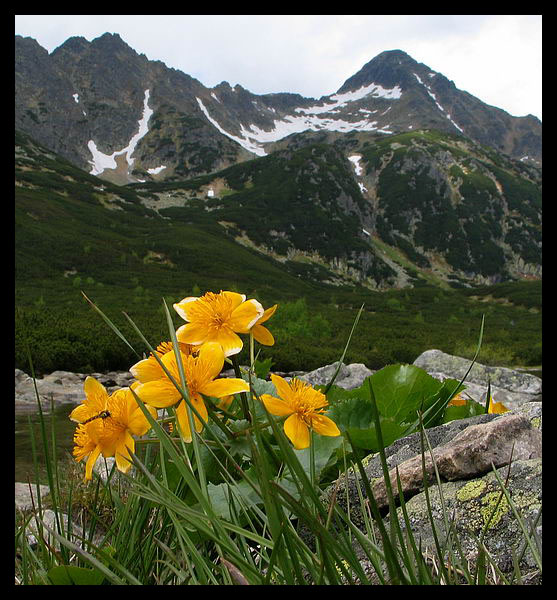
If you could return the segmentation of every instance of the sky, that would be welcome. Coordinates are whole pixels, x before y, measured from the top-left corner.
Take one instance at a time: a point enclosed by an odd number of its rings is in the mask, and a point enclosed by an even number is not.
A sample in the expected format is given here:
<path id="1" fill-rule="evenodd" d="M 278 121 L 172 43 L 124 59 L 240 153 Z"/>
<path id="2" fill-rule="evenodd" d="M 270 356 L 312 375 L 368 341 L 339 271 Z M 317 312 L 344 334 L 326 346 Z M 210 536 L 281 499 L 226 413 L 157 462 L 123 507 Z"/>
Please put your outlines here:
<path id="1" fill-rule="evenodd" d="M 210 89 L 225 80 L 232 86 L 238 84 L 255 94 L 291 92 L 315 98 L 335 93 L 345 81 L 381 52 L 398 48 L 453 81 L 457 88 L 468 92 L 488 104 L 502 109 L 514 116 L 534 115 L 542 120 L 542 15 L 15 15 L 15 34 L 32 37 L 44 48 L 50 52 L 72 36 L 82 36 L 90 41 L 106 32 L 118 33 L 128 45 L 151 60 L 158 60 L 195 78 Z"/>

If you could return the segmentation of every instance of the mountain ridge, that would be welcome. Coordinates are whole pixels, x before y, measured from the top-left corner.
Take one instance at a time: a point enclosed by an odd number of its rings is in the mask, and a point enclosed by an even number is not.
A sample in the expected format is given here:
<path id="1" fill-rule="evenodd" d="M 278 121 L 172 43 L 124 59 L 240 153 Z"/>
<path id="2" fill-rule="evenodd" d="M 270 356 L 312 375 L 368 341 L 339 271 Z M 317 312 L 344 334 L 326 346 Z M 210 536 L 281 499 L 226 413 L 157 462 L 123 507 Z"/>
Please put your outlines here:
<path id="1" fill-rule="evenodd" d="M 83 168 L 87 168 L 93 159 L 87 145 L 91 139 L 106 156 L 119 151 L 135 133 L 145 90 L 150 90 L 150 105 L 162 136 L 150 130 L 137 144 L 135 166 L 145 171 L 165 165 L 156 179 L 181 178 L 211 172 L 256 156 L 263 156 L 274 150 L 274 145 L 294 134 L 306 131 L 367 131 L 371 134 L 389 135 L 416 128 L 433 128 L 461 134 L 519 159 L 541 162 L 541 123 L 534 117 L 513 117 L 456 88 L 453 82 L 399 50 L 383 51 L 345 81 L 336 93 L 316 99 L 289 92 L 257 95 L 237 84 L 233 87 L 225 81 L 210 89 L 189 75 L 139 54 L 116 33 L 106 33 L 90 42 L 79 36 L 70 38 L 49 54 L 34 40 L 16 35 L 16 126 Z M 127 175 L 128 182 L 151 178 L 149 172 L 139 177 L 130 170 Z"/>
<path id="2" fill-rule="evenodd" d="M 90 42 L 77 35 L 49 53 L 31 38 L 16 38 L 16 130 L 67 160 L 83 172 L 121 187 L 123 195 L 134 192 L 134 211 L 145 210 L 145 219 L 153 211 L 170 222 L 192 223 L 215 230 L 236 242 L 283 264 L 303 278 L 337 286 L 358 285 L 373 289 L 426 285 L 465 287 L 523 278 L 541 278 L 541 169 L 536 159 L 512 156 L 501 145 L 519 155 L 541 143 L 541 129 L 528 128 L 528 122 L 508 115 L 457 89 L 452 81 L 399 50 L 383 51 L 342 84 L 336 93 L 316 99 L 286 92 L 258 95 L 224 81 L 210 89 L 185 73 L 138 54 L 117 34 L 105 34 Z M 45 186 L 44 170 L 31 161 L 16 171 L 16 182 L 24 187 Z M 94 191 L 98 187 L 87 180 L 93 191 L 77 193 L 107 208 L 114 207 Z M 47 183 L 55 188 L 64 185 L 58 181 Z M 16 159 L 22 151 L 16 140 Z"/>

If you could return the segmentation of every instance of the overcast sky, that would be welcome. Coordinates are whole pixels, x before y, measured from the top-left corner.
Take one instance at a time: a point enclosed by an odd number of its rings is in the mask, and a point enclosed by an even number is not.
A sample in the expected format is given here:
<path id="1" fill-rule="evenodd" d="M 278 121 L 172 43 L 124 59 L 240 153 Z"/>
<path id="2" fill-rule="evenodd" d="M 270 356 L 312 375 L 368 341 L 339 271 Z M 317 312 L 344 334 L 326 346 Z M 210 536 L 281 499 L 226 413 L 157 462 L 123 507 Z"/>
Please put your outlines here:
<path id="1" fill-rule="evenodd" d="M 530 114 L 542 119 L 542 15 L 15 15 L 15 34 L 32 37 L 50 52 L 72 36 L 82 36 L 90 41 L 106 32 L 117 33 L 136 51 L 196 78 L 208 88 L 226 80 L 232 86 L 238 83 L 253 93 L 292 92 L 316 98 L 336 92 L 346 80 L 382 51 L 399 49 L 452 80 L 459 89 L 467 91 L 486 103 L 503 109 L 515 116 Z"/>

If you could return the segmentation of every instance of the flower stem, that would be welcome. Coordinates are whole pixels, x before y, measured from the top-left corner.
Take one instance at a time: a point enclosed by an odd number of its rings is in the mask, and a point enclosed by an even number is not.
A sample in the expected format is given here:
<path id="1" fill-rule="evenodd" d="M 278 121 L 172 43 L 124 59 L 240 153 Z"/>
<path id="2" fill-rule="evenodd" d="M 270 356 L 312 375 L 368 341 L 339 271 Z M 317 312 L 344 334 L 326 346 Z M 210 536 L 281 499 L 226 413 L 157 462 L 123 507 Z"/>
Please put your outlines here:
<path id="1" fill-rule="evenodd" d="M 245 392 L 240 392 L 240 398 L 242 407 L 243 417 L 251 423 L 251 416 L 249 411 L 248 404 L 247 396 Z M 231 356 L 233 366 L 235 374 L 237 378 L 241 378 L 240 366 L 239 365 L 237 356 L 236 354 Z"/>

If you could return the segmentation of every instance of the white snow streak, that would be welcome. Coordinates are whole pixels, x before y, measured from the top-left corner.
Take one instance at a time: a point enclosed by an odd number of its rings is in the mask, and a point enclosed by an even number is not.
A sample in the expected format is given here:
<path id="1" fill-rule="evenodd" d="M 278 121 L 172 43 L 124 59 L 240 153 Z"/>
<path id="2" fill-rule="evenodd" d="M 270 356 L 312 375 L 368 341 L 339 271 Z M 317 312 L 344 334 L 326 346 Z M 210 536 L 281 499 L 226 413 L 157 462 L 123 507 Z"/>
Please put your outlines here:
<path id="1" fill-rule="evenodd" d="M 359 163 L 360 159 L 361 161 L 361 156 L 359 155 L 353 155 L 348 157 L 348 158 L 353 164 L 356 175 L 361 176 L 362 174 L 362 168 Z"/>
<path id="2" fill-rule="evenodd" d="M 76 93 L 71 96 L 73 97 L 75 102 L 78 103 L 79 103 L 79 94 Z"/>
<path id="3" fill-rule="evenodd" d="M 297 108 L 293 110 L 300 115 L 288 115 L 281 119 L 274 119 L 271 130 L 264 130 L 253 124 L 246 126 L 240 123 L 240 136 L 233 135 L 225 130 L 209 113 L 201 99 L 196 98 L 202 111 L 210 122 L 222 133 L 249 151 L 259 156 L 265 156 L 266 153 L 261 144 L 277 141 L 292 134 L 307 131 L 315 131 L 324 130 L 340 132 L 361 131 L 375 131 L 386 134 L 393 134 L 388 130 L 389 124 L 379 129 L 377 121 L 363 120 L 352 122 L 341 119 L 323 117 L 324 113 L 335 113 L 349 102 L 357 101 L 369 95 L 376 98 L 380 97 L 389 100 L 398 100 L 401 96 L 401 89 L 398 85 L 391 89 L 387 89 L 377 84 L 373 83 L 357 90 L 333 95 L 328 98 L 334 102 L 304 108 Z M 376 112 L 363 109 L 359 109 L 362 113 L 372 114 Z M 271 108 L 271 112 L 277 112 Z"/>
<path id="4" fill-rule="evenodd" d="M 462 133 L 464 133 L 463 129 L 457 124 L 439 103 L 435 95 L 431 90 L 429 86 L 423 82 L 419 76 L 415 73 L 413 73 L 419 83 L 423 85 L 430 96 L 435 102 L 440 111 L 444 113 L 448 120 Z M 436 74 L 430 74 L 428 75 L 431 77 Z"/>
<path id="5" fill-rule="evenodd" d="M 131 139 L 127 147 L 114 152 L 110 155 L 106 155 L 99 150 L 93 140 L 88 141 L 88 147 L 94 159 L 88 162 L 93 165 L 90 174 L 97 175 L 101 174 L 106 169 L 115 169 L 117 166 L 115 157 L 126 153 L 126 161 L 131 168 L 135 160 L 131 157 L 139 141 L 148 131 L 148 122 L 154 111 L 148 107 L 148 102 L 150 94 L 150 90 L 145 90 L 144 105 L 142 118 L 138 122 L 139 127 L 138 132 Z"/>
<path id="6" fill-rule="evenodd" d="M 156 168 L 151 168 L 147 169 L 147 171 L 148 173 L 153 175 L 157 174 L 167 167 L 165 166 L 160 166 Z"/>

